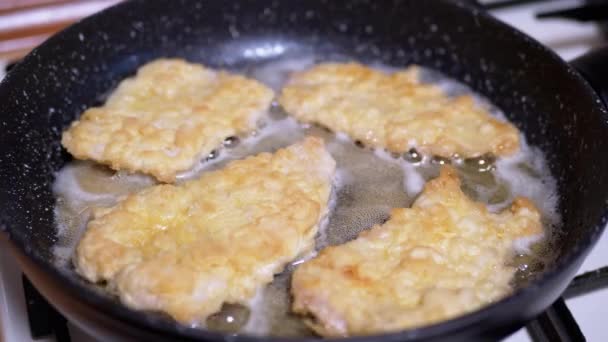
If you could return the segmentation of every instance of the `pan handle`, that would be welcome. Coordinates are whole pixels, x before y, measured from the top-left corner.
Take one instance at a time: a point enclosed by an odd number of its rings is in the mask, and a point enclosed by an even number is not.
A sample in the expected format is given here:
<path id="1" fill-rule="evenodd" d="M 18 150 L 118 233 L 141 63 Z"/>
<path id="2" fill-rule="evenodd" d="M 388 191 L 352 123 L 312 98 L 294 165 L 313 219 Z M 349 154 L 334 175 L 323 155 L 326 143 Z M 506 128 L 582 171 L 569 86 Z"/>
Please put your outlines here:
<path id="1" fill-rule="evenodd" d="M 593 50 L 575 59 L 570 62 L 573 67 L 584 77 L 601 98 L 605 106 L 608 107 L 608 45 L 594 50 Z"/>

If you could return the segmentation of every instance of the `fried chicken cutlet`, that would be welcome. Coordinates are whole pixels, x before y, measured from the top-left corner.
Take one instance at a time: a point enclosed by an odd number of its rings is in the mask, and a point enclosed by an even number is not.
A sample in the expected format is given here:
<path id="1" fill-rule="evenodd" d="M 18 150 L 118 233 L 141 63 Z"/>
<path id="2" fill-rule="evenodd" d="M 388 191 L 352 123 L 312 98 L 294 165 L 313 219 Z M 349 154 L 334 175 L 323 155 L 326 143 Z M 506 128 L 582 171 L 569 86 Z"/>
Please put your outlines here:
<path id="1" fill-rule="evenodd" d="M 338 132 L 346 133 L 353 139 L 374 147 L 385 148 L 392 152 L 402 153 L 414 148 L 423 154 L 450 158 L 455 155 L 462 157 L 474 157 L 489 153 L 499 156 L 511 155 L 519 149 L 519 132 L 512 124 L 495 119 L 487 110 L 476 104 L 470 96 L 450 98 L 436 85 L 424 84 L 419 81 L 417 68 L 413 67 L 391 74 L 354 63 L 341 64 L 335 63 L 318 64 L 308 70 L 294 73 L 283 90 L 279 100 L 284 109 L 300 121 L 316 123 Z"/>
<path id="2" fill-rule="evenodd" d="M 158 185 L 128 196 L 113 207 L 96 210 L 78 247 L 74 263 L 78 273 L 92 282 L 107 281 L 118 293 L 123 303 L 132 308 L 166 312 L 179 322 L 190 324 L 203 323 L 206 317 L 220 310 L 223 303 L 247 304 L 260 288 L 272 281 L 274 274 L 282 271 L 285 265 L 299 256 L 312 251 L 320 220 L 327 214 L 335 163 L 320 138 L 309 138 L 273 154 L 267 153 L 232 162 L 223 169 L 203 174 L 200 178 L 178 185 Z"/>
<path id="3" fill-rule="evenodd" d="M 150 174 L 163 182 L 173 182 L 178 173 L 192 168 L 199 160 L 221 145 L 225 138 L 255 129 L 257 120 L 266 113 L 274 95 L 271 89 L 254 80 L 225 72 L 219 72 L 178 59 L 160 59 L 145 65 L 139 69 L 136 76 L 122 81 L 103 106 L 88 109 L 63 133 L 62 144 L 75 158 L 92 160 L 109 166 L 113 169 Z"/>
<path id="4" fill-rule="evenodd" d="M 461 190 L 458 175 L 453 167 L 447 166 L 442 169 L 439 177 L 429 182 L 411 208 L 393 209 L 390 219 L 382 225 L 377 225 L 346 244 L 326 248 L 315 258 L 303 264 L 296 270 L 292 279 L 293 311 L 302 315 L 316 332 L 324 336 L 341 336 L 364 335 L 395 331 L 434 323 L 473 311 L 505 296 L 511 291 L 510 284 L 516 269 L 507 265 L 512 255 L 514 241 L 520 238 L 539 236 L 543 233 L 539 212 L 531 202 L 524 198 L 517 198 L 509 209 L 497 214 L 489 212 L 483 204 L 471 201 Z"/>

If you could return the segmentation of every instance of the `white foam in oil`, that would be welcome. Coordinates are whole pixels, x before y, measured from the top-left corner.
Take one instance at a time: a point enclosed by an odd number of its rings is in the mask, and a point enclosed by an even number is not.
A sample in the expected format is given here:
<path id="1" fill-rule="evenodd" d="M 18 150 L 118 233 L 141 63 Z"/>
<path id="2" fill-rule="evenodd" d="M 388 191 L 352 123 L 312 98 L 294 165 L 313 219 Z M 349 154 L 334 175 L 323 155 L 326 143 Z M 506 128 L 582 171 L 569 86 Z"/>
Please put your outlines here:
<path id="1" fill-rule="evenodd" d="M 316 58 L 311 55 L 305 55 L 295 58 L 280 59 L 274 62 L 264 64 L 251 69 L 248 75 L 266 84 L 277 92 L 279 92 L 286 82 L 292 72 L 304 70 L 314 65 Z"/>
<path id="2" fill-rule="evenodd" d="M 73 253 L 75 246 L 79 240 L 94 209 L 114 205 L 120 197 L 154 184 L 153 180 L 149 177 L 141 175 L 130 175 L 120 172 L 115 172 L 105 167 L 90 162 L 80 161 L 74 161 L 65 166 L 57 175 L 53 186 L 53 190 L 57 198 L 55 209 L 55 218 L 58 230 L 58 241 L 54 246 L 55 261 L 60 266 L 68 266 Z"/>
<path id="3" fill-rule="evenodd" d="M 233 137 L 191 171 L 181 174 L 178 178 L 178 182 L 199 177 L 201 173 L 219 169 L 231 161 L 264 152 L 272 152 L 301 140 L 308 135 L 323 137 L 329 150 L 337 163 L 337 172 L 330 210 L 316 239 L 316 250 L 329 245 L 337 245 L 353 239 L 361 232 L 388 219 L 392 208 L 408 207 L 423 188 L 425 182 L 437 176 L 440 165 L 429 158 L 414 164 L 402 156 L 360 146 L 342 133 L 335 134 L 317 126 L 300 124 L 288 116 L 275 104 L 256 132 L 245 136 Z M 59 239 L 55 251 L 57 263 L 61 266 L 68 266 L 74 249 L 94 208 L 113 205 L 122 196 L 156 184 L 150 177 L 116 173 L 104 167 L 85 162 L 71 162 L 58 173 L 54 189 L 57 196 L 56 221 L 59 228 Z M 526 145 L 522 136 L 523 148 L 516 156 L 496 161 L 496 169 L 483 172 L 472 170 L 465 161 L 454 162 L 461 175 L 464 191 L 474 199 L 488 203 L 495 212 L 507 207 L 516 195 L 529 197 L 542 211 L 544 222 L 547 227 L 558 225 L 556 184 L 548 172 L 541 152 Z M 229 326 L 234 330 L 256 335 L 293 336 L 308 336 L 312 334 L 298 318 L 289 313 L 291 302 L 289 284 L 293 270 L 314 253 L 295 260 L 251 301 L 249 309 L 234 305 L 213 316 L 214 322 L 243 322 L 239 327 Z M 316 59 L 313 55 L 292 59 L 285 59 L 248 69 L 246 73 L 278 90 L 283 86 L 291 72 L 312 66 Z M 465 87 L 453 81 L 447 81 L 437 73 L 423 70 L 423 77 L 438 83 L 447 91 L 456 94 L 465 93 Z M 519 252 L 529 251 L 530 245 L 539 241 L 530 239 L 516 243 Z M 483 98 L 477 97 L 479 104 L 490 105 Z M 535 260 L 526 259 L 520 262 L 527 265 Z M 387 73 L 395 69 L 380 66 Z M 492 113 L 504 118 L 495 108 Z"/>

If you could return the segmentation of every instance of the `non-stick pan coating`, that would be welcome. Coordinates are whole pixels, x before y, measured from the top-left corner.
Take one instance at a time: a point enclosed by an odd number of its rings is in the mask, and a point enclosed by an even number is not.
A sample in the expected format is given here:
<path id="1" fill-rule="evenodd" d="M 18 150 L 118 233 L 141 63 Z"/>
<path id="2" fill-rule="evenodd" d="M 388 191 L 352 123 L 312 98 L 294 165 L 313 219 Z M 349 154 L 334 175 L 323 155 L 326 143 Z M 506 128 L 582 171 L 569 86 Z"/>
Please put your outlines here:
<path id="1" fill-rule="evenodd" d="M 53 265 L 52 246 L 56 239 L 53 209 L 55 200 L 51 191 L 54 174 L 70 157 L 60 148 L 60 135 L 63 129 L 86 108 L 99 102 L 123 78 L 134 73 L 139 65 L 160 56 L 179 56 L 214 67 L 235 68 L 285 55 L 314 51 L 323 56 L 346 56 L 364 62 L 380 62 L 396 66 L 416 63 L 436 69 L 467 84 L 493 101 L 526 135 L 530 143 L 544 150 L 559 186 L 563 231 L 555 246 L 559 255 L 557 263 L 550 266 L 546 275 L 515 295 L 487 308 L 459 319 L 433 326 L 385 336 L 386 341 L 414 338 L 434 338 L 446 333 L 459 338 L 502 336 L 549 305 L 563 289 L 600 233 L 605 223 L 608 186 L 608 160 L 603 154 L 608 150 L 606 114 L 598 99 L 578 74 L 551 52 L 522 34 L 471 8 L 448 1 L 390 0 L 356 0 L 350 1 L 304 0 L 207 1 L 201 0 L 140 0 L 125 3 L 86 20 L 54 37 L 31 54 L 7 76 L 0 87 L 0 225 L 9 235 L 28 275 L 45 296 L 68 316 L 91 331 L 136 336 L 150 340 L 176 336 L 207 339 L 220 338 L 219 334 L 181 327 L 166 319 L 129 310 L 69 272 L 57 270 Z"/>

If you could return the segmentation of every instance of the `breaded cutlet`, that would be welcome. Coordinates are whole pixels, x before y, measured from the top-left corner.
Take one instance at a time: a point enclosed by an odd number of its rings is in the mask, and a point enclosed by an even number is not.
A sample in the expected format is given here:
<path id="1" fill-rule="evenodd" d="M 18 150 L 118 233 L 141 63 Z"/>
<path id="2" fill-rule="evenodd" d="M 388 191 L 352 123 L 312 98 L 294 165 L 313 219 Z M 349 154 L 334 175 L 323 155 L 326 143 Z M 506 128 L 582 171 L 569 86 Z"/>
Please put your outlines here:
<path id="1" fill-rule="evenodd" d="M 484 204 L 471 201 L 461 190 L 458 175 L 450 165 L 442 169 L 439 177 L 429 182 L 411 208 L 393 209 L 389 220 L 381 225 L 377 225 L 346 244 L 328 247 L 320 252 L 318 256 L 299 266 L 292 277 L 293 311 L 304 316 L 307 323 L 320 335 L 331 337 L 365 335 L 396 331 L 431 324 L 473 311 L 500 299 L 512 291 L 510 283 L 516 271 L 515 267 L 508 265 L 514 252 L 514 242 L 518 239 L 540 237 L 543 232 L 539 212 L 531 202 L 524 198 L 517 198 L 509 209 L 499 213 L 490 213 Z"/>
<path id="2" fill-rule="evenodd" d="M 274 274 L 281 272 L 287 263 L 304 254 L 311 252 L 321 219 L 327 214 L 335 167 L 335 163 L 320 138 L 308 138 L 301 142 L 280 150 L 273 154 L 265 153 L 229 163 L 225 168 L 203 174 L 200 178 L 177 185 L 158 185 L 128 196 L 112 207 L 96 210 L 77 249 L 74 261 L 78 273 L 92 282 L 105 281 L 118 292 L 122 302 L 131 308 L 165 312 L 180 322 L 188 324 L 204 323 L 206 317 L 220 310 L 223 303 L 247 305 L 259 289 L 272 281 Z"/>
<path id="3" fill-rule="evenodd" d="M 341 132 L 372 147 L 384 148 L 392 152 L 402 153 L 414 148 L 423 154 L 450 158 L 456 155 L 463 157 L 475 157 L 488 153 L 498 156 L 508 156 L 519 150 L 519 132 L 513 125 L 493 117 L 488 110 L 477 104 L 471 96 L 448 97 L 438 86 L 420 82 L 416 66 L 392 74 L 355 63 L 327 63 L 317 65 L 307 70 L 294 73 L 282 91 L 279 102 L 289 114 L 301 121 L 319 124 L 337 132 Z"/>
<path id="4" fill-rule="evenodd" d="M 123 80 L 103 105 L 86 110 L 63 134 L 62 145 L 77 159 L 92 160 L 109 166 L 113 169 L 149 174 L 164 182 L 173 182 L 178 173 L 189 170 L 202 158 L 221 145 L 223 140 L 227 137 L 254 130 L 257 122 L 266 112 L 274 95 L 271 89 L 256 81 L 242 76 L 214 70 L 178 59 L 159 59 L 142 66 L 134 77 Z"/>

